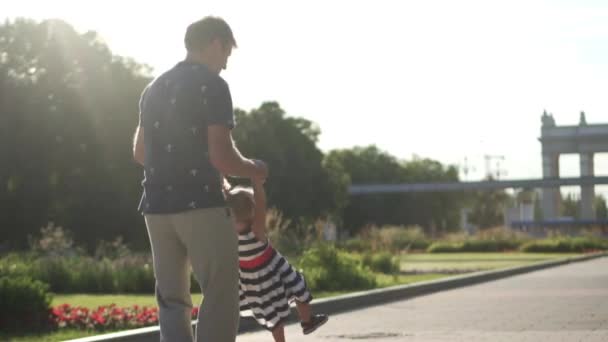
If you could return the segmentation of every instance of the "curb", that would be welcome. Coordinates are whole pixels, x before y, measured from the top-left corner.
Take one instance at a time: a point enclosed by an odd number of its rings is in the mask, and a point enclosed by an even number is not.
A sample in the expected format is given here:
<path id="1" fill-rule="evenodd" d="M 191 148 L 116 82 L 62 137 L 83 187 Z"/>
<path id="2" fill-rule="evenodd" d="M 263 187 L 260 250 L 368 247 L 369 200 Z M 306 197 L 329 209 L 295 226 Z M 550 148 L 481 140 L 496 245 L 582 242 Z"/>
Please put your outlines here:
<path id="1" fill-rule="evenodd" d="M 430 294 L 437 292 L 481 283 L 544 269 L 608 256 L 608 253 L 595 253 L 587 255 L 567 258 L 528 265 L 496 270 L 478 272 L 457 276 L 451 276 L 446 278 L 407 285 L 400 285 L 379 289 L 358 292 L 334 297 L 315 300 L 312 304 L 313 311 L 329 314 L 335 314 L 404 299 Z M 140 342 L 155 340 L 159 340 L 159 327 L 155 326 L 71 340 L 71 342 Z M 264 329 L 250 316 L 241 317 L 239 328 L 239 334 Z M 290 318 L 286 323 L 297 322 L 295 308 L 292 305 Z M 197 321 L 192 321 L 193 326 Z"/>

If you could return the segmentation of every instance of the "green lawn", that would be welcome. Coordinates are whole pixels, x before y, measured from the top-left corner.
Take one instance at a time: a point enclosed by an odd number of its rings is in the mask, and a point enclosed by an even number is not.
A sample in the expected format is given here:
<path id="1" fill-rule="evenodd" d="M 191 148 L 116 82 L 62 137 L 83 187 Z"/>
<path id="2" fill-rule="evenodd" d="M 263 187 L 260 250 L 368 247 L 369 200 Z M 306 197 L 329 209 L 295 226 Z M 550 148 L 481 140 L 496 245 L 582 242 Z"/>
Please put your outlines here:
<path id="1" fill-rule="evenodd" d="M 115 304 L 118 306 L 123 307 L 135 305 L 144 306 L 156 306 L 156 300 L 153 294 L 148 295 L 144 294 L 133 295 L 95 294 L 71 294 L 67 295 L 55 295 L 51 304 L 54 306 L 66 303 L 75 306 L 83 306 L 89 308 L 95 308 L 104 305 Z M 192 301 L 194 305 L 200 302 L 202 297 L 201 294 L 192 294 Z"/>
<path id="2" fill-rule="evenodd" d="M 55 295 L 52 304 L 54 306 L 66 303 L 76 306 L 82 306 L 90 308 L 94 308 L 104 305 L 115 304 L 122 307 L 135 305 L 144 306 L 156 306 L 156 300 L 154 295 L 123 295 L 101 294 L 70 294 L 68 295 Z M 445 277 L 447 275 L 438 274 L 397 275 L 397 276 L 378 274 L 377 277 L 379 287 L 384 287 L 402 284 L 406 284 Z M 315 298 L 324 298 L 348 293 L 345 291 L 333 291 L 331 292 L 319 292 L 313 293 Z M 192 294 L 192 301 L 194 305 L 200 302 L 202 297 L 201 294 Z"/>
<path id="3" fill-rule="evenodd" d="M 429 273 L 424 274 L 406 275 L 399 275 L 395 276 L 389 275 L 382 275 L 384 274 L 377 275 L 376 279 L 377 279 L 379 288 L 387 287 L 397 285 L 403 285 L 432 280 L 442 278 L 450 276 L 445 274 Z"/>
<path id="4" fill-rule="evenodd" d="M 407 272 L 440 272 L 460 272 L 484 270 L 503 268 L 516 266 L 568 257 L 576 256 L 578 254 L 540 253 L 422 253 L 418 254 L 405 254 L 401 256 L 401 270 Z"/>
<path id="5" fill-rule="evenodd" d="M 77 330 L 66 330 L 45 334 L 30 334 L 19 337 L 13 336 L 7 336 L 0 333 L 0 341 L 15 342 L 55 342 L 62 341 L 84 337 L 88 336 L 92 336 L 98 333 L 94 332 L 90 332 Z"/>

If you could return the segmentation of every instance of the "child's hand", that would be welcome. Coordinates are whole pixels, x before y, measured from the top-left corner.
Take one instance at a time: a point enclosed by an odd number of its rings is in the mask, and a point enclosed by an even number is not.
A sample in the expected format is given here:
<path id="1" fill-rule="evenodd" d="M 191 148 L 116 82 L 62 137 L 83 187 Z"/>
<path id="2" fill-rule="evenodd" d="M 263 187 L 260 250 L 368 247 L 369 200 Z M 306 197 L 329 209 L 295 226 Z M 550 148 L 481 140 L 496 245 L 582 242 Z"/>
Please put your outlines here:
<path id="1" fill-rule="evenodd" d="M 223 179 L 222 186 L 222 191 L 225 197 L 227 197 L 230 189 L 231 188 L 231 184 L 228 181 L 223 175 L 222 178 Z"/>
<path id="2" fill-rule="evenodd" d="M 268 241 L 268 239 L 264 231 L 258 231 L 254 230 L 253 233 L 257 240 L 263 243 L 267 243 Z"/>
<path id="3" fill-rule="evenodd" d="M 256 176 L 252 177 L 252 181 L 259 181 L 263 182 L 260 184 L 263 184 L 268 176 L 268 167 L 266 163 L 260 160 L 254 159 L 253 161 L 256 166 L 258 171 Z"/>
<path id="4" fill-rule="evenodd" d="M 266 181 L 266 178 L 251 178 L 251 183 L 254 188 L 258 188 L 263 187 Z"/>

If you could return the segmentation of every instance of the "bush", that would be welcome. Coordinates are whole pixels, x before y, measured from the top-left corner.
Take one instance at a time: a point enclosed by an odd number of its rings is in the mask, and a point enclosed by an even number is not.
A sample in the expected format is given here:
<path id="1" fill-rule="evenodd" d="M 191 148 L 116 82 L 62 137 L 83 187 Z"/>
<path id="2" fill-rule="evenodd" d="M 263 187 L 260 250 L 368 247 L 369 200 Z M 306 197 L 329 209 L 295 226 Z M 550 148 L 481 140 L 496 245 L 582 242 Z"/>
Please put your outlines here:
<path id="1" fill-rule="evenodd" d="M 300 255 L 306 249 L 318 240 L 318 238 L 315 226 L 309 222 L 302 221 L 296 222 L 285 218 L 281 212 L 274 208 L 270 208 L 267 213 L 266 218 L 267 235 L 272 245 L 284 255 L 291 256 Z"/>
<path id="2" fill-rule="evenodd" d="M 105 259 L 100 260 L 90 257 L 54 257 L 36 258 L 26 255 L 17 256 L 13 254 L 6 258 L 0 259 L 0 276 L 26 276 L 49 284 L 51 291 L 58 293 L 76 293 L 80 292 L 93 293 L 154 293 L 155 280 L 150 256 L 145 254 L 132 254 L 115 260 Z"/>
<path id="3" fill-rule="evenodd" d="M 77 271 L 75 264 L 70 265 L 68 258 L 56 257 L 49 257 L 36 260 L 32 264 L 29 276 L 50 285 L 50 289 L 54 292 L 64 293 L 73 291 L 72 275 Z"/>
<path id="4" fill-rule="evenodd" d="M 42 227 L 40 231 L 40 236 L 35 237 L 31 236 L 28 237 L 30 248 L 34 253 L 42 257 L 51 256 L 51 257 L 64 256 L 71 256 L 82 255 L 84 254 L 83 249 L 74 245 L 74 241 L 71 232 L 59 226 L 55 226 L 53 222 L 49 222 L 46 227 Z"/>
<path id="5" fill-rule="evenodd" d="M 308 286 L 314 291 L 335 291 L 358 290 L 374 288 L 377 285 L 375 277 L 372 272 L 362 267 L 360 261 L 355 257 L 339 251 L 333 246 L 322 244 L 307 250 L 302 256 L 298 265 L 302 268 Z"/>
<path id="6" fill-rule="evenodd" d="M 114 269 L 111 261 L 107 260 L 97 260 L 90 258 L 78 258 L 80 259 L 65 260 L 64 266 L 71 267 L 69 286 L 55 290 L 58 292 L 67 292 L 106 293 L 115 293 L 121 291 L 117 291 L 115 277 L 120 271 L 120 269 Z M 60 284 L 51 283 L 52 288 L 56 287 Z"/>
<path id="7" fill-rule="evenodd" d="M 529 242 L 521 246 L 520 250 L 523 252 L 552 253 L 578 253 L 601 250 L 608 250 L 608 243 L 605 239 L 589 237 L 560 237 L 556 238 L 552 238 L 534 241 Z"/>
<path id="8" fill-rule="evenodd" d="M 444 242 L 435 242 L 430 245 L 427 249 L 428 254 L 429 253 L 454 253 L 461 252 L 462 247 L 462 243 Z"/>
<path id="9" fill-rule="evenodd" d="M 387 274 L 393 274 L 399 272 L 400 268 L 400 263 L 398 259 L 393 257 L 393 255 L 387 252 L 381 252 L 383 253 L 371 254 L 365 254 L 362 259 L 362 266 L 367 267 L 374 272 L 377 272 Z"/>
<path id="10" fill-rule="evenodd" d="M 505 241 L 483 240 L 468 240 L 463 242 L 437 242 L 430 245 L 427 250 L 428 253 L 447 253 L 470 252 L 498 252 L 511 251 L 516 249 L 520 246 L 520 242 L 514 241 Z"/>
<path id="11" fill-rule="evenodd" d="M 338 245 L 340 248 L 346 251 L 351 252 L 361 253 L 371 251 L 371 244 L 369 240 L 364 240 L 360 238 L 353 238 L 340 243 Z"/>
<path id="12" fill-rule="evenodd" d="M 89 293 L 153 293 L 155 285 L 151 255 L 134 253 L 125 245 L 120 237 L 111 242 L 100 241 L 97 246 L 94 257 L 86 256 L 81 248 L 75 247 L 69 232 L 50 224 L 46 227 L 41 229 L 40 237 L 30 237 L 31 253 L 14 253 L 0 259 L 0 275 L 27 276 L 48 284 L 53 292 L 62 293 L 84 292 Z"/>
<path id="13" fill-rule="evenodd" d="M 0 259 L 0 277 L 5 276 L 16 277 L 23 276 L 27 276 L 31 274 L 31 260 L 30 260 L 24 256 L 14 253 L 12 253 Z"/>
<path id="14" fill-rule="evenodd" d="M 95 258 L 99 260 L 104 259 L 109 259 L 113 260 L 128 256 L 132 253 L 128 246 L 123 242 L 123 238 L 119 236 L 114 241 L 110 242 L 102 240 L 97 244 L 95 251 Z"/>
<path id="15" fill-rule="evenodd" d="M 482 240 L 507 241 L 512 242 L 521 242 L 526 241 L 532 239 L 529 235 L 520 231 L 505 227 L 495 227 L 493 228 L 480 230 L 473 236 L 475 239 Z"/>
<path id="16" fill-rule="evenodd" d="M 50 306 L 52 298 L 48 291 L 48 285 L 36 280 L 26 277 L 5 277 L 0 277 L 0 331 L 7 332 L 37 332 L 50 328 L 49 322 Z"/>
<path id="17" fill-rule="evenodd" d="M 375 252 L 382 251 L 388 251 L 397 253 L 403 251 L 425 249 L 430 245 L 430 241 L 429 241 L 420 227 L 385 226 L 383 227 L 373 227 L 368 231 L 363 233 L 362 237 L 370 242 L 371 247 L 371 251 Z"/>
<path id="18" fill-rule="evenodd" d="M 133 256 L 126 257 L 113 261 L 113 276 L 115 280 L 115 291 L 121 293 L 154 293 L 155 287 L 155 280 L 152 263 L 148 256 L 142 255 L 131 255 Z"/>
<path id="19" fill-rule="evenodd" d="M 470 252 L 499 252 L 516 250 L 521 244 L 519 241 L 501 240 L 470 240 L 464 242 L 463 247 L 463 251 Z"/>
<path id="20" fill-rule="evenodd" d="M 461 233 L 448 235 L 443 239 L 432 244 L 427 248 L 427 252 L 432 253 L 472 252 L 499 252 L 516 250 L 524 243 L 531 238 L 527 235 L 520 232 L 514 231 L 508 228 L 499 227 L 490 229 L 483 230 L 471 236 Z"/>

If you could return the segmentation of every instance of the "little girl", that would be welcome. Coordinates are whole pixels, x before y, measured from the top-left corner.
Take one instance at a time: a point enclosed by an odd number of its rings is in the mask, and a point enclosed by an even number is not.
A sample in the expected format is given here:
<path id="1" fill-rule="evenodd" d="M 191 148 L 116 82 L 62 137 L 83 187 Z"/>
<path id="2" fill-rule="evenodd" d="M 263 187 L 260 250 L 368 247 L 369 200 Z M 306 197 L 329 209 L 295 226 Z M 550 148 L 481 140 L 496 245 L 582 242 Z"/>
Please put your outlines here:
<path id="1" fill-rule="evenodd" d="M 258 323 L 271 331 L 275 341 L 280 342 L 285 341 L 284 330 L 284 323 L 290 313 L 289 302 L 295 301 L 304 334 L 309 334 L 328 321 L 328 316 L 323 314 L 312 314 L 310 304 L 312 296 L 307 287 L 303 276 L 292 267 L 285 258 L 270 245 L 267 239 L 265 231 L 266 217 L 266 196 L 262 182 L 253 181 L 253 188 L 237 187 L 229 191 L 227 195 L 227 201 L 233 212 L 239 237 L 240 291 L 240 311 L 250 309 Z"/>

